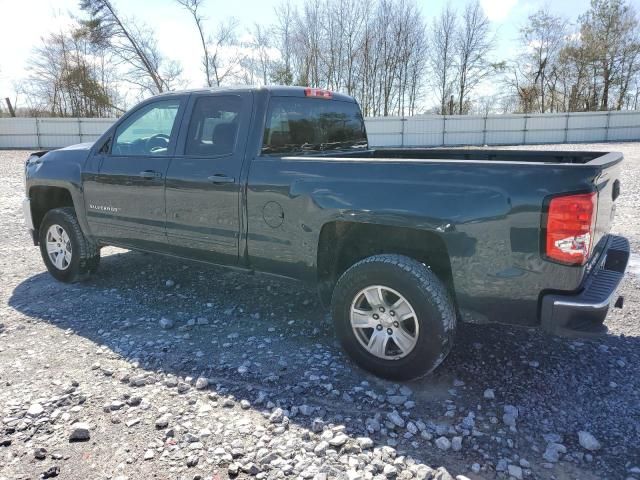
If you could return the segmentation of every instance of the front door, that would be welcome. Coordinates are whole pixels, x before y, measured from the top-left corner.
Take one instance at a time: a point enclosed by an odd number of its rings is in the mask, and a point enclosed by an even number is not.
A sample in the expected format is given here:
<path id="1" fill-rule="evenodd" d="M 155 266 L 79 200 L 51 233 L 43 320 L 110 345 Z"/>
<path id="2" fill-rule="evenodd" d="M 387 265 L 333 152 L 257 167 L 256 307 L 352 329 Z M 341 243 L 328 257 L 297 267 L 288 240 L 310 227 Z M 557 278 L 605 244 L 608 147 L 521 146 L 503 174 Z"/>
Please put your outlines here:
<path id="1" fill-rule="evenodd" d="M 239 205 L 241 188 L 240 176 L 252 106 L 251 93 L 247 92 L 217 94 L 193 95 L 185 117 L 189 119 L 186 133 L 181 134 L 179 144 L 185 146 L 172 159 L 167 173 L 166 186 L 167 234 L 170 246 L 179 250 L 185 255 L 216 263 L 231 264 L 237 262 L 239 245 L 240 225 Z"/>
<path id="2" fill-rule="evenodd" d="M 156 249 L 166 246 L 166 222 L 164 190 L 165 186 L 165 177 L 175 145 L 177 132 L 176 123 L 182 100 L 179 96 L 147 103 L 127 117 L 117 126 L 109 148 L 87 164 L 98 168 L 93 173 L 89 167 L 84 176 L 85 204 L 89 225 L 94 236 L 107 242 L 128 246 Z"/>

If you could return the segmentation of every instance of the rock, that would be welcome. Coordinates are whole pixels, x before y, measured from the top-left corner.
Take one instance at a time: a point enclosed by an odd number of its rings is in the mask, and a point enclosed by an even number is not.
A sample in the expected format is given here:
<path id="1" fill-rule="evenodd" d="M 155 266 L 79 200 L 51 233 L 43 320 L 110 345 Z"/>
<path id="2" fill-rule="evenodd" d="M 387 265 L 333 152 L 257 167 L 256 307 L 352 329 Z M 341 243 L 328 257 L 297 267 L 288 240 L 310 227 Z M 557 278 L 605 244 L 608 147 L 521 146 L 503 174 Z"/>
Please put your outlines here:
<path id="1" fill-rule="evenodd" d="M 174 327 L 174 323 L 173 320 L 163 317 L 162 317 L 159 322 L 160 327 L 165 330 L 170 329 Z"/>
<path id="2" fill-rule="evenodd" d="M 319 442 L 313 450 L 316 455 L 324 455 L 326 451 L 329 447 L 329 443 L 328 442 L 323 440 Z"/>
<path id="3" fill-rule="evenodd" d="M 141 422 L 141 419 L 137 417 L 136 418 L 130 419 L 125 422 L 125 425 L 129 428 L 136 425 Z"/>
<path id="4" fill-rule="evenodd" d="M 516 417 L 509 413 L 505 413 L 503 416 L 503 420 L 504 424 L 510 427 L 515 427 L 516 425 Z"/>
<path id="5" fill-rule="evenodd" d="M 503 408 L 505 414 L 508 414 L 512 416 L 517 419 L 519 415 L 519 411 L 517 407 L 512 405 L 505 405 Z"/>
<path id="6" fill-rule="evenodd" d="M 116 411 L 121 409 L 124 407 L 125 403 L 120 401 L 114 401 L 109 405 L 109 409 L 112 411 Z"/>
<path id="7" fill-rule="evenodd" d="M 275 424 L 280 423 L 283 421 L 284 417 L 284 413 L 282 409 L 280 408 L 276 408 L 269 417 L 270 422 Z"/>
<path id="8" fill-rule="evenodd" d="M 402 395 L 392 395 L 387 397 L 387 401 L 391 404 L 397 406 L 402 405 L 408 400 L 406 396 Z"/>
<path id="9" fill-rule="evenodd" d="M 311 428 L 314 433 L 319 433 L 323 431 L 324 427 L 324 421 L 318 418 L 315 418 L 312 422 Z"/>
<path id="10" fill-rule="evenodd" d="M 439 467 L 435 472 L 434 477 L 433 475 L 433 480 L 454 480 L 450 473 L 443 467 Z"/>
<path id="11" fill-rule="evenodd" d="M 248 400 L 244 399 L 243 398 L 240 402 L 240 405 L 241 409 L 246 410 L 250 408 L 251 406 L 250 402 Z"/>
<path id="12" fill-rule="evenodd" d="M 187 459 L 186 465 L 190 468 L 195 467 L 199 462 L 199 457 L 196 455 L 190 455 Z"/>
<path id="13" fill-rule="evenodd" d="M 460 451 L 462 448 L 462 442 L 463 440 L 461 436 L 456 436 L 452 438 L 451 443 L 451 447 L 453 451 Z"/>
<path id="14" fill-rule="evenodd" d="M 168 427 L 169 421 L 169 415 L 164 415 L 160 417 L 155 421 L 155 425 L 156 429 L 163 429 Z"/>
<path id="15" fill-rule="evenodd" d="M 394 410 L 394 411 L 387 414 L 387 419 L 393 424 L 398 427 L 402 428 L 405 426 L 405 422 L 398 412 Z"/>
<path id="16" fill-rule="evenodd" d="M 480 473 L 481 469 L 481 465 L 478 463 L 473 463 L 471 466 L 471 471 L 475 474 L 476 474 Z"/>
<path id="17" fill-rule="evenodd" d="M 231 463 L 228 467 L 227 472 L 229 475 L 234 477 L 238 475 L 240 471 L 241 465 L 235 462 Z"/>
<path id="18" fill-rule="evenodd" d="M 129 398 L 126 400 L 127 405 L 132 406 L 137 406 L 141 404 L 142 402 L 142 397 L 141 397 L 137 395 L 134 395 Z"/>
<path id="19" fill-rule="evenodd" d="M 357 437 L 356 440 L 358 444 L 363 450 L 372 449 L 374 445 L 374 444 L 373 440 L 368 437 Z"/>
<path id="20" fill-rule="evenodd" d="M 144 456 L 144 460 L 150 460 L 154 458 L 155 454 L 154 450 L 150 449 L 149 449 L 145 451 Z"/>
<path id="21" fill-rule="evenodd" d="M 339 433 L 329 441 L 330 446 L 339 447 L 345 444 L 349 438 L 344 434 L 343 433 Z"/>
<path id="22" fill-rule="evenodd" d="M 310 406 L 305 404 L 306 405 L 302 405 L 299 407 L 299 411 L 302 415 L 307 416 L 311 416 L 313 413 L 315 409 L 314 408 Z"/>
<path id="23" fill-rule="evenodd" d="M 398 472 L 398 470 L 394 465 L 386 464 L 383 469 L 383 475 L 387 477 L 388 478 L 393 478 L 397 476 Z"/>
<path id="24" fill-rule="evenodd" d="M 486 389 L 483 395 L 485 399 L 495 399 L 495 394 L 493 389 Z"/>
<path id="25" fill-rule="evenodd" d="M 522 480 L 523 478 L 523 472 L 521 467 L 516 465 L 510 464 L 508 467 L 508 472 L 511 477 L 513 477 L 518 480 Z"/>
<path id="26" fill-rule="evenodd" d="M 60 473 L 60 467 L 58 466 L 52 466 L 41 474 L 41 479 L 47 479 L 57 477 Z"/>
<path id="27" fill-rule="evenodd" d="M 558 462 L 561 454 L 565 454 L 567 450 L 565 446 L 561 444 L 555 443 L 548 444 L 544 453 L 543 457 L 547 462 L 554 463 Z"/>
<path id="28" fill-rule="evenodd" d="M 362 480 L 363 478 L 362 474 L 355 470 L 351 469 L 346 471 L 347 480 Z"/>
<path id="29" fill-rule="evenodd" d="M 209 384 L 208 379 L 205 377 L 198 377 L 196 381 L 195 388 L 199 390 L 202 390 L 207 388 Z"/>
<path id="30" fill-rule="evenodd" d="M 543 436 L 544 440 L 548 443 L 558 443 L 558 444 L 562 443 L 563 438 L 562 437 L 562 436 L 556 433 L 546 433 L 548 434 L 543 434 Z"/>
<path id="31" fill-rule="evenodd" d="M 71 433 L 69 437 L 69 442 L 78 441 L 86 441 L 90 439 L 90 428 L 88 423 L 82 422 L 77 422 L 72 425 L 71 429 Z"/>
<path id="32" fill-rule="evenodd" d="M 171 288 L 175 286 L 175 282 L 173 280 L 169 279 L 167 281 L 166 279 L 165 285 L 167 288 Z"/>
<path id="33" fill-rule="evenodd" d="M 578 436 L 579 444 L 584 448 L 590 451 L 595 451 L 600 449 L 601 445 L 599 441 L 590 433 L 585 431 L 579 431 Z"/>
<path id="34" fill-rule="evenodd" d="M 44 409 L 42 405 L 38 403 L 35 403 L 31 405 L 27 411 L 27 415 L 31 417 L 37 417 L 41 415 L 44 411 Z"/>
<path id="35" fill-rule="evenodd" d="M 446 437 L 442 436 L 437 439 L 436 439 L 435 443 L 438 448 L 445 451 L 450 449 L 451 448 L 451 444 L 450 440 Z"/>
<path id="36" fill-rule="evenodd" d="M 418 429 L 416 425 L 412 422 L 408 422 L 406 426 L 408 432 L 412 434 L 412 435 L 416 435 L 418 433 Z"/>
<path id="37" fill-rule="evenodd" d="M 261 472 L 259 468 L 255 463 L 251 462 L 246 464 L 241 467 L 242 471 L 248 474 L 254 476 Z"/>
<path id="38" fill-rule="evenodd" d="M 47 452 L 45 448 L 41 447 L 34 449 L 34 458 L 38 460 L 43 460 L 46 458 L 47 454 Z"/>

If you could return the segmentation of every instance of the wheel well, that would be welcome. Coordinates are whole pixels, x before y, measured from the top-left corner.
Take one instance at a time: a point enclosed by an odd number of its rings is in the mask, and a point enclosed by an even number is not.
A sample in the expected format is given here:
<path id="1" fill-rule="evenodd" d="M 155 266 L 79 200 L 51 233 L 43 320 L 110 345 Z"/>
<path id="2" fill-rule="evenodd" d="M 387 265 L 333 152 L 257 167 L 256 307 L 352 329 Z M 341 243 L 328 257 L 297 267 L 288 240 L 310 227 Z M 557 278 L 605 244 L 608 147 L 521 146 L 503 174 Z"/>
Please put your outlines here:
<path id="1" fill-rule="evenodd" d="M 321 299 L 328 306 L 333 288 L 340 275 L 356 262 L 373 255 L 384 253 L 402 254 L 415 259 L 428 266 L 446 286 L 455 302 L 454 286 L 448 251 L 442 238 L 433 232 L 411 228 L 336 221 L 324 225 L 320 235 L 318 250 L 318 277 Z"/>
<path id="2" fill-rule="evenodd" d="M 37 231 L 46 213 L 54 208 L 69 207 L 73 207 L 73 201 L 69 190 L 59 187 L 37 186 L 31 188 L 29 194 L 31 202 L 31 211 L 35 230 Z"/>

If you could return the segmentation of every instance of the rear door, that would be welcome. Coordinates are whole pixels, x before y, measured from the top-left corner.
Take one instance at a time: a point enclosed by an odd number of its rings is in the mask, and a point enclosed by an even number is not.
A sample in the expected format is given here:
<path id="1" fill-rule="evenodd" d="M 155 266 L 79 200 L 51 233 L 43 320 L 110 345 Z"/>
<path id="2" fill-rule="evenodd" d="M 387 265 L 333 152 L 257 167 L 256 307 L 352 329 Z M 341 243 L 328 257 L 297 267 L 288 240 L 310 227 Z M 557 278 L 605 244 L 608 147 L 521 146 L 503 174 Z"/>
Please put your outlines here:
<path id="1" fill-rule="evenodd" d="M 143 248 L 155 248 L 166 246 L 165 217 L 165 177 L 176 143 L 181 109 L 185 101 L 185 97 L 173 96 L 146 103 L 130 114 L 117 126 L 109 143 L 88 162 L 84 174 L 84 195 L 88 221 L 93 235 L 109 242 Z"/>
<path id="2" fill-rule="evenodd" d="M 240 229 L 240 197 L 241 189 L 240 174 L 243 161 L 252 106 L 252 92 L 193 95 L 188 106 L 179 142 L 180 147 L 169 166 L 166 182 L 167 233 L 169 245 L 181 254 L 217 263 L 232 264 L 237 262 L 238 256 Z"/>

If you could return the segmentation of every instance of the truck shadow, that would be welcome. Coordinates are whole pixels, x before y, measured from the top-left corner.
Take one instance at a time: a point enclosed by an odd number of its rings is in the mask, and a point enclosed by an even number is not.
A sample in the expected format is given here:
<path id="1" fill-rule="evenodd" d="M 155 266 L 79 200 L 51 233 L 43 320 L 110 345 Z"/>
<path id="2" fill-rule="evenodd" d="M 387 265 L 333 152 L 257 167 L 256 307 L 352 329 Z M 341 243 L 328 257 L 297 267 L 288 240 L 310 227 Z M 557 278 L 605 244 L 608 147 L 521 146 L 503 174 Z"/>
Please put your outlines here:
<path id="1" fill-rule="evenodd" d="M 544 448 L 543 433 L 555 432 L 565 436 L 565 444 L 571 451 L 577 444 L 576 431 L 606 425 L 609 444 L 624 446 L 600 456 L 598 466 L 583 464 L 586 469 L 624 466 L 623 458 L 640 454 L 640 404 L 625 402 L 620 389 L 631 392 L 640 390 L 640 338 L 610 335 L 595 342 L 550 337 L 533 330 L 496 326 L 461 325 L 453 352 L 431 376 L 404 385 L 414 392 L 405 399 L 415 403 L 397 404 L 401 386 L 369 375 L 352 364 L 336 342 L 328 315 L 320 306 L 314 290 L 260 276 L 249 276 L 212 267 L 147 254 L 109 249 L 103 258 L 99 273 L 85 283 L 68 285 L 56 282 L 46 272 L 29 277 L 15 288 L 8 304 L 30 318 L 73 332 L 140 366 L 130 373 L 146 373 L 153 382 L 170 375 L 182 378 L 208 376 L 211 390 L 249 400 L 259 412 L 266 405 L 254 403 L 264 391 L 270 400 L 288 410 L 303 405 L 312 407 L 313 413 L 292 415 L 291 421 L 309 429 L 316 416 L 328 423 L 345 424 L 351 437 L 371 436 L 378 445 L 391 445 L 422 463 L 447 466 L 452 472 L 465 473 L 475 461 L 493 470 L 494 457 L 505 448 L 505 437 L 513 438 L 521 457 L 528 458 L 536 472 Z M 463 450 L 442 452 L 433 443 L 441 434 L 464 436 Z M 503 406 L 512 405 L 519 407 L 518 432 L 511 432 L 502 422 Z M 386 415 L 396 409 L 419 429 L 385 426 Z M 375 417 L 383 431 L 367 431 Z M 174 324 L 167 330 L 159 325 L 162 317 Z M 462 424 L 471 412 L 476 427 Z M 493 390 L 495 399 L 485 398 L 485 389 Z"/>

